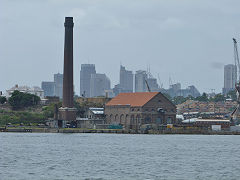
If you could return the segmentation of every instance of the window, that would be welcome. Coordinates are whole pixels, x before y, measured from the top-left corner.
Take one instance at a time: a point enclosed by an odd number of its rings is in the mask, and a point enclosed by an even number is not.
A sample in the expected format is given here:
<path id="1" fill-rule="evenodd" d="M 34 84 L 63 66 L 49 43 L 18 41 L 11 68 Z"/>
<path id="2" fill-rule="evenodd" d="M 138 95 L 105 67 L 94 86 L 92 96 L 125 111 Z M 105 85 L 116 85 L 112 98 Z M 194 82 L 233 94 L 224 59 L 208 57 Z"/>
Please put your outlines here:
<path id="1" fill-rule="evenodd" d="M 172 124 L 172 119 L 173 118 L 169 117 L 167 119 L 167 124 Z"/>
<path id="2" fill-rule="evenodd" d="M 132 108 L 132 111 L 134 111 L 134 108 Z"/>
<path id="3" fill-rule="evenodd" d="M 156 120 L 156 121 L 158 124 L 162 124 L 162 120 L 159 116 Z"/>

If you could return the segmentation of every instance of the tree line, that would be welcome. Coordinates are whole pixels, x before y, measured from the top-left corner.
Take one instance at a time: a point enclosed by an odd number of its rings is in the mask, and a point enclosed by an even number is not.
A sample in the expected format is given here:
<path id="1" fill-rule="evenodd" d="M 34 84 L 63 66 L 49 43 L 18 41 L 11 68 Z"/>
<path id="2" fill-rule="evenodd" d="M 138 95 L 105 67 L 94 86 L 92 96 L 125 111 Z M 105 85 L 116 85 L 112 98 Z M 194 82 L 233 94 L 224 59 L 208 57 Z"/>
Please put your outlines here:
<path id="1" fill-rule="evenodd" d="M 236 91 L 234 90 L 227 92 L 227 95 L 222 95 L 221 93 L 217 94 L 214 96 L 209 97 L 205 92 L 200 96 L 193 98 L 195 97 L 190 96 L 186 97 L 180 96 L 171 97 L 171 96 L 167 94 L 163 94 L 176 105 L 181 104 L 188 100 L 194 100 L 202 102 L 222 102 L 226 100 L 227 99 L 233 99 L 231 100 L 236 101 L 237 99 Z"/>

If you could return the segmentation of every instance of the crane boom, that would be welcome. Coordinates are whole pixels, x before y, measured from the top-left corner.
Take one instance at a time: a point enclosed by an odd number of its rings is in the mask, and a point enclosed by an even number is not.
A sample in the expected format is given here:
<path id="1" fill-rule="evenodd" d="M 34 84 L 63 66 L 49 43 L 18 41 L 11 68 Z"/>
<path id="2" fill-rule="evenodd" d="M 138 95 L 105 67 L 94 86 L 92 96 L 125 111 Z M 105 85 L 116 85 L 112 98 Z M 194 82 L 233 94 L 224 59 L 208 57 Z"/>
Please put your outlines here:
<path id="1" fill-rule="evenodd" d="M 234 56 L 235 64 L 238 70 L 237 69 L 238 75 L 238 79 L 236 83 L 238 83 L 240 80 L 240 65 L 238 51 L 237 42 L 235 38 L 233 38 L 234 48 Z"/>
<path id="2" fill-rule="evenodd" d="M 148 90 L 148 92 L 151 92 L 150 88 L 146 79 L 145 78 L 145 82 L 147 86 Z"/>

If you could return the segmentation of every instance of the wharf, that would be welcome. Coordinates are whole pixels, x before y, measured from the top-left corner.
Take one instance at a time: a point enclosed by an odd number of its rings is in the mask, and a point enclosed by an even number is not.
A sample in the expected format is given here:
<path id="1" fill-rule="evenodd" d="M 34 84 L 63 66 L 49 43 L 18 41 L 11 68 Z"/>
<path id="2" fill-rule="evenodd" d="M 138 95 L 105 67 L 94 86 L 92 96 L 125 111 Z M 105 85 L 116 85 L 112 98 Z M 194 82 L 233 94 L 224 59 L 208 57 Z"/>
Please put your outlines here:
<path id="1" fill-rule="evenodd" d="M 16 127 L 6 128 L 2 127 L 4 128 L 0 128 L 0 132 L 8 132 L 35 133 L 105 133 L 124 134 L 193 134 L 212 135 L 240 135 L 240 132 L 234 131 L 218 131 L 204 130 L 199 131 L 187 130 L 160 130 L 162 131 L 156 130 L 150 130 L 146 132 L 137 132 L 134 130 L 113 129 L 93 129 L 73 128 L 38 128 L 32 127 L 34 128 L 28 127 Z"/>

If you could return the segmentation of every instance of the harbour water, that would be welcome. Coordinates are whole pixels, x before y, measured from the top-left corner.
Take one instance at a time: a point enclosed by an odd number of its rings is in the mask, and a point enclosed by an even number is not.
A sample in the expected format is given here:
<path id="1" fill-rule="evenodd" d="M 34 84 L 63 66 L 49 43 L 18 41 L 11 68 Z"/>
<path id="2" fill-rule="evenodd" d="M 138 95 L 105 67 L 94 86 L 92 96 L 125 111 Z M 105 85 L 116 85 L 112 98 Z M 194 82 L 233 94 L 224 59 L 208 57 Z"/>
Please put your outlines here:
<path id="1" fill-rule="evenodd" d="M 145 135 L 111 134 L 71 134 L 49 133 L 0 133 L 0 180 L 21 179 L 104 179 L 202 179 L 240 179 L 240 136 L 228 135 L 229 136 L 215 135 Z"/>

